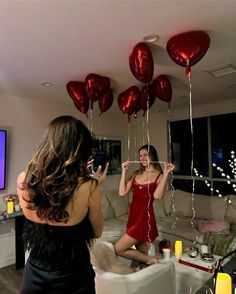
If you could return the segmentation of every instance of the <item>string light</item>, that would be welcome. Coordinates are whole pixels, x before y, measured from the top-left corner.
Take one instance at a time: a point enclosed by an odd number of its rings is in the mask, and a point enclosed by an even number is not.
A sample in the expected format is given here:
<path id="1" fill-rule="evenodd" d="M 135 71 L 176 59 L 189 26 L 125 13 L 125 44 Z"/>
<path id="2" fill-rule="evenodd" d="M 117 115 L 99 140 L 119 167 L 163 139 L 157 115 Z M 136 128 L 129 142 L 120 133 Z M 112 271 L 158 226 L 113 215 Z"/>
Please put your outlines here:
<path id="1" fill-rule="evenodd" d="M 217 169 L 220 173 L 222 177 L 227 179 L 226 183 L 232 186 L 233 189 L 236 193 L 236 184 L 232 183 L 230 176 L 225 173 L 224 170 L 215 163 L 213 163 L 212 166 Z M 233 206 L 231 201 L 229 198 L 229 196 L 224 196 L 224 198 L 218 189 L 214 189 L 210 183 L 206 180 L 203 182 L 205 183 L 207 187 L 209 187 L 211 191 L 217 193 L 218 197 L 224 199 L 224 201 L 232 206 L 236 209 L 236 207 Z M 233 166 L 236 166 L 235 153 L 234 151 L 231 151 L 231 160 L 228 161 L 231 168 L 232 173 L 235 179 L 236 173 L 236 168 Z M 204 177 L 200 174 L 199 173 L 196 168 L 194 168 L 194 172 L 197 177 L 203 178 Z"/>

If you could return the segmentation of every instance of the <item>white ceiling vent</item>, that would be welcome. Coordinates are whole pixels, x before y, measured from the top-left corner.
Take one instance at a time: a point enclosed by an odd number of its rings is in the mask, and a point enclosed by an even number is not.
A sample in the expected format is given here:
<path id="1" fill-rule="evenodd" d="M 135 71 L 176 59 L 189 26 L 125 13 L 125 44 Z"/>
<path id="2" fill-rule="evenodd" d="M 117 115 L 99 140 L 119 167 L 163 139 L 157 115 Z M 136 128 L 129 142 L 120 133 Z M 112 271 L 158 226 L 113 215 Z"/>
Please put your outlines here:
<path id="1" fill-rule="evenodd" d="M 207 71 L 206 72 L 215 77 L 221 77 L 232 73 L 236 73 L 236 67 L 234 65 L 230 64 L 227 64 L 223 65 L 217 68 Z"/>

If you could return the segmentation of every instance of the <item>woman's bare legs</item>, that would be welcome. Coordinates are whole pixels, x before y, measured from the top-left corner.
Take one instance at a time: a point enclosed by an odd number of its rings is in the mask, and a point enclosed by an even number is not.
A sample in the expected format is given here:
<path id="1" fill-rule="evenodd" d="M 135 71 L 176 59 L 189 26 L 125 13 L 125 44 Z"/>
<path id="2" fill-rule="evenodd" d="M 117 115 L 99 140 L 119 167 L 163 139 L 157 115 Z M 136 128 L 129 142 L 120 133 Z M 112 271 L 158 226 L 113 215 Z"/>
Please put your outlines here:
<path id="1" fill-rule="evenodd" d="M 146 254 L 147 252 L 144 245 L 145 243 L 137 243 L 139 242 L 126 234 L 124 234 L 114 245 L 115 250 L 117 254 L 118 255 L 126 258 L 131 259 L 145 263 L 149 264 L 153 264 L 158 263 L 157 259 L 153 257 L 150 257 Z M 137 250 L 130 248 L 134 245 L 135 245 L 137 249 Z M 142 252 L 137 248 L 139 248 L 144 252 Z"/>

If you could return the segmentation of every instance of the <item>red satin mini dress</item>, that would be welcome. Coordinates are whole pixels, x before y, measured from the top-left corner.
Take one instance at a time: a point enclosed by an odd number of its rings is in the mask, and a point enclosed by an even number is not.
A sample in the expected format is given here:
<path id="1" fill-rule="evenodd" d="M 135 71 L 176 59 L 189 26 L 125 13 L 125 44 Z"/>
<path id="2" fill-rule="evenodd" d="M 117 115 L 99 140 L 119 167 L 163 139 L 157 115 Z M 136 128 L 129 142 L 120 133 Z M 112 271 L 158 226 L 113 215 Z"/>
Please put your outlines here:
<path id="1" fill-rule="evenodd" d="M 160 172 L 154 182 L 147 184 L 142 185 L 136 182 L 135 178 L 134 178 L 131 189 L 133 193 L 132 200 L 129 209 L 129 214 L 126 233 L 131 237 L 141 242 L 154 242 L 154 241 L 158 235 L 158 233 L 153 206 L 154 198 L 154 193 L 158 184 L 157 181 L 161 174 Z"/>

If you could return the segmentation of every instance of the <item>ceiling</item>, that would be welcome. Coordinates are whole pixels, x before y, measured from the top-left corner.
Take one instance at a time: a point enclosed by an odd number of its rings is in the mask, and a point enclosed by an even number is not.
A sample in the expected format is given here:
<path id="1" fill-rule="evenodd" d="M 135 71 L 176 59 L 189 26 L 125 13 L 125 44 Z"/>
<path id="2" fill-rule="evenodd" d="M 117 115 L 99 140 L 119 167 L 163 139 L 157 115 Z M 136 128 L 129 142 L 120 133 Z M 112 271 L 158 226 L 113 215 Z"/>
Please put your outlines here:
<path id="1" fill-rule="evenodd" d="M 116 100 L 119 93 L 134 85 L 143 86 L 132 74 L 129 67 L 129 57 L 135 45 L 142 41 L 144 37 L 150 34 L 159 34 L 159 40 L 152 44 L 148 44 L 152 52 L 154 60 L 154 77 L 161 74 L 168 75 L 173 91 L 171 103 L 172 109 L 181 107 L 188 103 L 189 83 L 185 73 L 185 68 L 180 66 L 171 60 L 166 50 L 166 44 L 172 36 L 185 32 L 199 30 L 207 32 L 211 40 L 210 46 L 206 54 L 197 64 L 192 67 L 192 104 L 236 99 L 236 73 L 216 78 L 206 72 L 228 64 L 236 66 L 236 1 L 200 0 L 189 0 L 185 1 L 175 0 L 152 1 L 144 0 L 110 0 L 105 1 L 99 0 L 76 1 L 64 0 L 30 0 L 26 1 L 0 0 L 0 93 L 44 100 L 66 101 L 72 103 L 66 90 L 66 85 L 70 80 L 83 81 L 88 74 L 93 73 L 109 77 Z M 157 100 L 150 111 L 161 111 L 167 109 L 167 103 Z M 50 87 L 42 87 L 42 82 L 50 82 L 54 85 Z M 115 101 L 111 109 L 119 109 Z"/>

